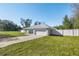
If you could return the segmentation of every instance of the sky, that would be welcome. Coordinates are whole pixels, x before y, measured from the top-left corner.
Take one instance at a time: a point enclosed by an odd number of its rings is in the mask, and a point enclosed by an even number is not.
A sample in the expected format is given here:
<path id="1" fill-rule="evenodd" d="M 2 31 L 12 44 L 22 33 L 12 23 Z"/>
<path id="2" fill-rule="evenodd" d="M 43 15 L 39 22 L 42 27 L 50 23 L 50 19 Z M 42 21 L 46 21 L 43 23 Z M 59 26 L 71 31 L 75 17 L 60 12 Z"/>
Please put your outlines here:
<path id="1" fill-rule="evenodd" d="M 8 3 L 4 4 L 0 4 L 0 19 L 6 19 L 10 20 L 19 25 L 21 25 L 20 22 L 20 18 L 29 19 L 27 18 L 32 19 L 32 26 L 36 20 L 37 21 L 43 22 L 49 25 L 49 26 L 53 26 L 60 25 L 62 24 L 63 18 L 66 14 L 69 16 L 71 16 L 71 4 L 67 4 L 57 3 L 23 3 L 25 4 L 21 3 L 16 3 L 18 4 L 14 3 L 16 4 L 10 3 Z"/>

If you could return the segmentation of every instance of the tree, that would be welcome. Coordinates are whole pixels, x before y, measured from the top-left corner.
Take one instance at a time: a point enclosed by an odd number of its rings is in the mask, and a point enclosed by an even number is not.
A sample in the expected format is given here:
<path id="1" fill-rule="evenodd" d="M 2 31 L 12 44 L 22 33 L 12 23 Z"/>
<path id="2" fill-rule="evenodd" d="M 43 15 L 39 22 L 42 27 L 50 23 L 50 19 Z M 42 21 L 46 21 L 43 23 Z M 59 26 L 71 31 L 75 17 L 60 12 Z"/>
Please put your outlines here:
<path id="1" fill-rule="evenodd" d="M 64 29 L 70 29 L 70 21 L 67 15 L 65 15 L 63 23 Z"/>
<path id="2" fill-rule="evenodd" d="M 32 23 L 32 20 L 30 19 L 25 19 L 21 18 L 21 25 L 24 27 L 30 27 Z"/>
<path id="3" fill-rule="evenodd" d="M 21 21 L 21 24 L 24 28 L 25 26 L 25 19 L 21 18 L 20 17 Z"/>
<path id="4" fill-rule="evenodd" d="M 70 5 L 72 6 L 72 13 L 73 13 L 72 17 L 68 18 L 67 14 L 66 16 L 65 14 L 64 20 L 62 25 L 64 28 L 65 29 L 79 29 L 79 4 L 77 3 L 78 4 L 74 4 Z M 61 28 L 61 26 L 57 26 L 57 28 Z"/>
<path id="5" fill-rule="evenodd" d="M 73 29 L 75 24 L 75 22 L 74 24 L 75 20 L 72 16 L 72 18 L 68 18 L 67 14 L 66 16 L 65 14 L 63 24 L 58 26 L 55 26 L 55 28 L 60 29 Z"/>
<path id="6" fill-rule="evenodd" d="M 34 24 L 34 25 L 38 25 L 42 23 L 38 21 L 37 20 Z"/>
<path id="7" fill-rule="evenodd" d="M 64 26 L 62 25 L 58 25 L 60 26 L 56 26 L 53 28 L 60 29 L 64 29 Z"/>
<path id="8" fill-rule="evenodd" d="M 25 23 L 25 27 L 30 27 L 32 22 L 32 20 L 30 19 L 26 19 Z"/>
<path id="9" fill-rule="evenodd" d="M 71 17 L 70 20 L 70 29 L 74 29 L 76 27 L 74 25 L 76 24 L 74 23 L 75 21 L 74 17 Z"/>
<path id="10" fill-rule="evenodd" d="M 21 29 L 21 27 L 9 20 L 0 20 L 0 31 L 17 31 Z"/>
<path id="11" fill-rule="evenodd" d="M 79 29 L 79 4 L 78 3 L 76 4 L 72 4 L 73 12 L 74 23 L 74 27 L 75 29 Z M 72 19 L 72 21 L 73 21 L 73 20 Z"/>

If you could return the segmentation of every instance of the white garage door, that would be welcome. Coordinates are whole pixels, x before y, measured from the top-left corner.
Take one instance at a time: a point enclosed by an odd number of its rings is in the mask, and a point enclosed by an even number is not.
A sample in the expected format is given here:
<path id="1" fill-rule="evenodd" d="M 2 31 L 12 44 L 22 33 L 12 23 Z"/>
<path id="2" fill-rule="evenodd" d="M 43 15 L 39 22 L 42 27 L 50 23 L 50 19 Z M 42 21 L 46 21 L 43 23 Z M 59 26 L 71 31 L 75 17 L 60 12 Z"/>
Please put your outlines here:
<path id="1" fill-rule="evenodd" d="M 39 30 L 41 31 L 36 31 L 36 35 L 48 35 L 48 31 L 44 30 Z"/>

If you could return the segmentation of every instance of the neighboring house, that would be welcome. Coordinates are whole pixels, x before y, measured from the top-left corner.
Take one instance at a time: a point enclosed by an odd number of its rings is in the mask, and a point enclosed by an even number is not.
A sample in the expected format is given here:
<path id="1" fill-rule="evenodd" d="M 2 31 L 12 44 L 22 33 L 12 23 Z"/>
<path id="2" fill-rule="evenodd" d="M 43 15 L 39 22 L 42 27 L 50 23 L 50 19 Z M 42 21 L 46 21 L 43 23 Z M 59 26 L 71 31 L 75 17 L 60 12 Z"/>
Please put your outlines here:
<path id="1" fill-rule="evenodd" d="M 24 28 L 26 32 L 27 30 L 27 33 L 31 34 L 40 35 L 51 35 L 53 28 L 52 28 L 49 26 L 43 23 L 44 24 L 35 25 L 30 27 Z"/>

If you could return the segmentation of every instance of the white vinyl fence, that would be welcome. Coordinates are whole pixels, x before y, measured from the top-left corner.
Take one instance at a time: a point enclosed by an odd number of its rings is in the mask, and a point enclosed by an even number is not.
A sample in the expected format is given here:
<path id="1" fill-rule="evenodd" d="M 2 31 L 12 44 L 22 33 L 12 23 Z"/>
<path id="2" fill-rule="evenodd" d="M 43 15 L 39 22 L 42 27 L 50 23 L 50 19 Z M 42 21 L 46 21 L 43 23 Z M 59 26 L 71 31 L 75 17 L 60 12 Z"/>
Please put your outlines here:
<path id="1" fill-rule="evenodd" d="M 66 30 L 54 30 L 53 29 L 52 34 L 57 35 L 70 36 L 79 36 L 79 29 L 70 29 Z"/>

